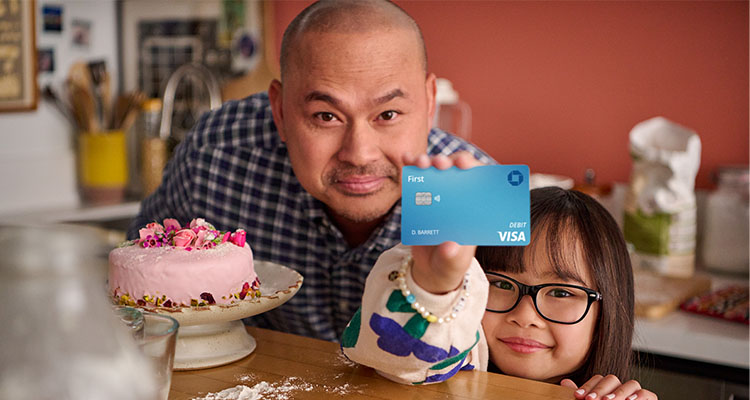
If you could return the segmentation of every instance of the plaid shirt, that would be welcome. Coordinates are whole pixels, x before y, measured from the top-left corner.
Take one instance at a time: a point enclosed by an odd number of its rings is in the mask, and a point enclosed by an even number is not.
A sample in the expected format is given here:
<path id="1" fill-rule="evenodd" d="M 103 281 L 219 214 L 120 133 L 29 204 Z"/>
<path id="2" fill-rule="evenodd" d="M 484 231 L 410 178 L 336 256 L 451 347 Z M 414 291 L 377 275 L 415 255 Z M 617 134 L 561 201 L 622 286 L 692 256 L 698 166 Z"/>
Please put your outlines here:
<path id="1" fill-rule="evenodd" d="M 383 222 L 366 242 L 351 249 L 342 234 L 327 215 L 324 204 L 305 191 L 294 174 L 285 144 L 279 138 L 266 92 L 237 101 L 226 102 L 221 108 L 205 114 L 177 148 L 166 169 L 162 184 L 153 195 L 143 201 L 139 215 L 131 224 L 128 238 L 137 237 L 139 228 L 152 221 L 174 218 L 183 223 L 200 216 L 221 230 L 245 229 L 256 259 L 277 263 L 294 269 L 304 276 L 304 283 L 298 293 L 282 306 L 246 320 L 249 324 L 336 342 L 360 304 L 366 277 L 380 254 L 400 242 L 400 202 L 395 205 Z M 440 130 L 431 130 L 428 140 L 428 155 L 450 154 L 460 150 L 469 150 L 483 162 L 494 162 L 474 146 Z"/>

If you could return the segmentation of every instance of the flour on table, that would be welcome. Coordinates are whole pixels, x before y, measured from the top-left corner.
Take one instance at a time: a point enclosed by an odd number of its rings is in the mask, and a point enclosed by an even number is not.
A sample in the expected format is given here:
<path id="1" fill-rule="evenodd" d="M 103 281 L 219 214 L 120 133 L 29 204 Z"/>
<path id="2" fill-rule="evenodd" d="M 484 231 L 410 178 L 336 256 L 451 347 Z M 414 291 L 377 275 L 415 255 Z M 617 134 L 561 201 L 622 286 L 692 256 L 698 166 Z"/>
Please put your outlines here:
<path id="1" fill-rule="evenodd" d="M 294 394 L 298 392 L 308 392 L 316 389 L 324 391 L 326 393 L 341 396 L 345 396 L 352 392 L 359 392 L 358 388 L 349 384 L 339 385 L 322 385 L 310 383 L 298 377 L 288 377 L 284 381 L 273 383 L 262 381 L 252 386 L 244 385 L 240 385 L 217 392 L 205 394 L 205 397 L 195 398 L 191 400 L 289 400 L 295 398 Z M 236 377 L 238 381 L 251 383 L 256 378 L 252 375 Z"/>
<path id="2" fill-rule="evenodd" d="M 244 375 L 236 376 L 235 379 L 243 383 L 252 382 L 256 380 L 256 378 L 255 376 L 251 374 L 246 374 L 248 375 Z"/>
<path id="3" fill-rule="evenodd" d="M 244 385 L 240 385 L 214 393 L 210 393 L 205 396 L 201 400 L 253 400 L 261 399 L 261 395 L 268 389 L 269 385 L 267 382 L 260 382 L 251 388 Z"/>
<path id="4" fill-rule="evenodd" d="M 355 367 L 359 365 L 346 357 L 343 353 L 344 352 L 339 352 L 337 358 L 340 364 L 351 367 Z"/>

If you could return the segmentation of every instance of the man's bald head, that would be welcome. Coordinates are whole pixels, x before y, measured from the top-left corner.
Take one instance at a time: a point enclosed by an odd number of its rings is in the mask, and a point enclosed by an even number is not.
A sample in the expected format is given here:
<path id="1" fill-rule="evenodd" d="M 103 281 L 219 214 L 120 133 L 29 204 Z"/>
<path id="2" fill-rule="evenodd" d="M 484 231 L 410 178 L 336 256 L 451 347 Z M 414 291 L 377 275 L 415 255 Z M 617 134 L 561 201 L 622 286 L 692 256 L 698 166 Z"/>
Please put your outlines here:
<path id="1" fill-rule="evenodd" d="M 285 31 L 282 40 L 280 60 L 282 82 L 288 72 L 293 55 L 301 37 L 307 32 L 326 33 L 357 33 L 368 32 L 380 29 L 398 29 L 411 30 L 415 34 L 419 47 L 419 55 L 425 74 L 427 70 L 427 57 L 423 37 L 417 24 L 404 10 L 387 0 L 321 0 L 309 6 L 293 19 Z"/>

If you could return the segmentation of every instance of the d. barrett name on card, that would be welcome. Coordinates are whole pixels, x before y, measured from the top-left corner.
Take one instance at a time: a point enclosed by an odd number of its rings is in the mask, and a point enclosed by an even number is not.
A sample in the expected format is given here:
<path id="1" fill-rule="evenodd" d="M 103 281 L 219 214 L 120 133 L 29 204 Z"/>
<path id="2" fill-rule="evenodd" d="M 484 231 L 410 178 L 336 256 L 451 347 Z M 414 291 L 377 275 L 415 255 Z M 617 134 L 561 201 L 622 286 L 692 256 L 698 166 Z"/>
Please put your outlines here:
<path id="1" fill-rule="evenodd" d="M 422 236 L 427 235 L 427 236 L 438 235 L 439 233 L 439 229 L 419 229 L 417 230 L 411 230 L 412 235 Z"/>

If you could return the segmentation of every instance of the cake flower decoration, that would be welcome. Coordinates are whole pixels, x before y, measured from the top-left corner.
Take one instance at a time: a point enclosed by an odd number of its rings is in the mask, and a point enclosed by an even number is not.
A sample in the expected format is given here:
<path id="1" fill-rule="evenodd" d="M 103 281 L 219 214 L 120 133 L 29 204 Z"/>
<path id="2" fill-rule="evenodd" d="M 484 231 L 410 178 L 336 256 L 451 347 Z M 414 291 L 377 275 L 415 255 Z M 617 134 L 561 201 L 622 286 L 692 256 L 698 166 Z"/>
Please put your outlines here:
<path id="1" fill-rule="evenodd" d="M 246 239 L 246 233 L 245 231 L 241 229 L 237 229 L 236 232 L 231 235 L 230 241 L 236 245 L 242 247 L 245 245 Z"/>
<path id="2" fill-rule="evenodd" d="M 184 229 L 176 219 L 166 218 L 161 225 L 157 222 L 152 222 L 139 230 L 139 239 L 127 243 L 131 245 L 135 244 L 145 248 L 166 246 L 180 248 L 188 251 L 204 249 L 209 249 L 226 242 L 230 242 L 237 246 L 244 247 L 246 240 L 246 232 L 241 229 L 231 232 L 221 232 L 202 218 L 193 219 Z"/>
<path id="3" fill-rule="evenodd" d="M 195 248 L 199 248 L 203 247 L 204 243 L 204 242 L 208 244 L 206 241 L 206 235 L 207 231 L 205 230 L 199 230 L 201 231 L 197 232 L 194 244 Z"/>
<path id="4" fill-rule="evenodd" d="M 150 230 L 154 234 L 164 233 L 164 227 L 160 224 L 156 222 L 153 222 L 146 225 L 146 229 Z"/>
<path id="5" fill-rule="evenodd" d="M 167 218 L 165 219 L 164 220 L 164 228 L 165 228 L 167 232 L 172 231 L 178 231 L 182 229 L 179 223 L 176 219 L 171 218 Z"/>
<path id="6" fill-rule="evenodd" d="M 183 229 L 175 233 L 174 240 L 174 247 L 189 247 L 197 236 L 195 232 L 190 229 Z"/>

